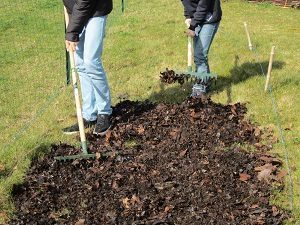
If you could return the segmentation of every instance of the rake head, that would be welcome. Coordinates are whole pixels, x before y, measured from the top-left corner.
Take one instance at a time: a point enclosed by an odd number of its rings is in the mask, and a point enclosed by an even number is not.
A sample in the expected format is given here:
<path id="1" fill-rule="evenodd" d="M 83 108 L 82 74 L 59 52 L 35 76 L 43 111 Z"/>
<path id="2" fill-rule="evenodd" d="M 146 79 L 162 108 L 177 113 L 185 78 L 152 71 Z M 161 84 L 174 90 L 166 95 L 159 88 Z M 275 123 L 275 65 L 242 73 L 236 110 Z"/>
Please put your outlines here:
<path id="1" fill-rule="evenodd" d="M 166 71 L 159 73 L 161 74 L 160 79 L 162 82 L 167 83 L 169 84 L 178 82 L 181 85 L 190 80 L 195 82 L 198 83 L 206 83 L 211 80 L 216 79 L 217 79 L 217 75 L 212 73 L 200 73 L 189 71 L 185 72 L 179 71 L 170 70 L 167 68 L 166 67 Z"/>
<path id="2" fill-rule="evenodd" d="M 86 154 L 82 153 L 82 154 L 73 155 L 65 156 L 58 156 L 54 157 L 55 160 L 60 161 L 65 161 L 63 162 L 79 159 L 91 159 L 96 158 L 96 154 Z"/>

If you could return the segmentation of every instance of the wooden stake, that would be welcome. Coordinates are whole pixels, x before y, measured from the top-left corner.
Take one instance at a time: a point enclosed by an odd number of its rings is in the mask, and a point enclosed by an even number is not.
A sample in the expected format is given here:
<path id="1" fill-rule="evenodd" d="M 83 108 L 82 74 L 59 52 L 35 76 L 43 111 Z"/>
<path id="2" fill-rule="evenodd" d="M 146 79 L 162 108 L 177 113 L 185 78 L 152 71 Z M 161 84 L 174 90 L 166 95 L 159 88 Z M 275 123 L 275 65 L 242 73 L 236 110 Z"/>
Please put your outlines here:
<path id="1" fill-rule="evenodd" d="M 248 41 L 248 45 L 251 52 L 253 49 L 253 47 L 251 42 L 250 35 L 248 29 L 247 24 L 248 23 L 244 22 L 244 25 L 247 37 Z"/>
<path id="2" fill-rule="evenodd" d="M 272 46 L 271 53 L 270 52 L 270 57 L 268 69 L 267 77 L 265 85 L 265 93 L 268 89 L 269 84 L 271 73 L 273 61 L 274 56 L 275 46 Z"/>

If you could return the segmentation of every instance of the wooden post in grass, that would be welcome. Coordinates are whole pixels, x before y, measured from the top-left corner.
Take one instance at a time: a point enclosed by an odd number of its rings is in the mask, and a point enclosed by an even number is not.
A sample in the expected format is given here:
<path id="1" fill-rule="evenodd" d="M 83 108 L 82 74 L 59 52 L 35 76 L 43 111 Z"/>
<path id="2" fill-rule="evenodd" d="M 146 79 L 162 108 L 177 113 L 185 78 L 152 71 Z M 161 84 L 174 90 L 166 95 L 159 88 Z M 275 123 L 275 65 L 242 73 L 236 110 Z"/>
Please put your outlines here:
<path id="1" fill-rule="evenodd" d="M 248 41 L 248 45 L 251 52 L 253 49 L 253 47 L 251 41 L 250 35 L 248 29 L 247 24 L 248 23 L 244 22 L 244 25 L 247 37 Z"/>
<path id="2" fill-rule="evenodd" d="M 272 46 L 272 49 L 271 50 L 269 63 L 267 75 L 265 86 L 265 93 L 268 89 L 270 79 L 271 73 L 273 62 L 275 47 L 276 46 Z"/>

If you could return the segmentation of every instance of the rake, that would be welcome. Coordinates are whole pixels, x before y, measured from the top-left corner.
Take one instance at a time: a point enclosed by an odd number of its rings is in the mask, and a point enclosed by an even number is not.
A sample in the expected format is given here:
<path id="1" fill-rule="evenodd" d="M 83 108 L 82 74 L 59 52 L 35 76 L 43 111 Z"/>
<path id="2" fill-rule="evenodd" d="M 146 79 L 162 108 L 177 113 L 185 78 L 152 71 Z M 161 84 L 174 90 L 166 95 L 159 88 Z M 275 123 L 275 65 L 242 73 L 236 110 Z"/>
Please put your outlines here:
<path id="1" fill-rule="evenodd" d="M 69 55 L 71 71 L 73 89 L 75 100 L 77 116 L 78 124 L 79 128 L 82 151 L 82 154 L 63 156 L 58 156 L 53 158 L 56 160 L 63 161 L 79 159 L 88 158 L 95 158 L 97 154 L 90 154 L 87 149 L 87 144 L 84 127 L 83 119 L 79 94 L 77 79 L 77 73 L 75 65 L 75 60 L 74 53 L 73 51 L 69 51 Z M 67 8 L 64 8 L 65 22 L 66 26 L 68 25 L 69 19 L 66 9 Z"/>
<path id="2" fill-rule="evenodd" d="M 194 72 L 193 71 L 192 61 L 193 59 L 193 42 L 192 37 L 188 36 L 188 62 L 187 71 L 171 70 L 166 69 L 166 71 L 161 73 L 161 75 L 164 75 L 161 77 L 162 81 L 164 78 L 163 76 L 166 75 L 170 75 L 174 77 L 173 82 L 174 82 L 177 80 L 183 83 L 184 81 L 184 79 L 195 78 L 197 82 L 206 82 L 210 79 L 217 78 L 217 75 L 212 73 Z"/>

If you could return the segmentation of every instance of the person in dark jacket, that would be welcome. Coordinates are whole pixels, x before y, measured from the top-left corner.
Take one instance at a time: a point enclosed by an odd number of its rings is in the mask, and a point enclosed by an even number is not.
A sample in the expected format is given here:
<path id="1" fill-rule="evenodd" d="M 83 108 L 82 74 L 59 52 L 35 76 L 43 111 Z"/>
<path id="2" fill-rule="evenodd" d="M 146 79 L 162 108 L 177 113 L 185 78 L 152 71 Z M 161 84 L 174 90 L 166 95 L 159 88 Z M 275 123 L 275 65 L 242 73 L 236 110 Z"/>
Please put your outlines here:
<path id="1" fill-rule="evenodd" d="M 190 36 L 194 38 L 194 62 L 196 67 L 195 70 L 196 72 L 205 73 L 210 73 L 210 70 L 208 62 L 208 56 L 209 50 L 220 23 L 222 15 L 220 0 L 181 0 L 184 7 L 185 22 L 188 28 L 187 33 Z M 207 81 L 201 82 L 194 84 L 192 92 L 192 96 L 200 96 L 208 92 L 210 84 L 209 80 Z"/>
<path id="2" fill-rule="evenodd" d="M 95 126 L 93 133 L 99 135 L 104 135 L 110 127 L 110 116 L 112 112 L 110 92 L 106 74 L 103 67 L 101 58 L 105 33 L 106 22 L 108 14 L 112 11 L 113 5 L 112 0 L 63 0 L 64 5 L 69 15 L 69 23 L 66 32 L 66 48 L 70 51 L 74 51 L 76 67 L 80 77 L 82 97 L 82 111 L 85 129 Z M 70 134 L 79 132 L 79 127 L 77 123 L 71 126 L 63 129 L 64 133 Z"/>

